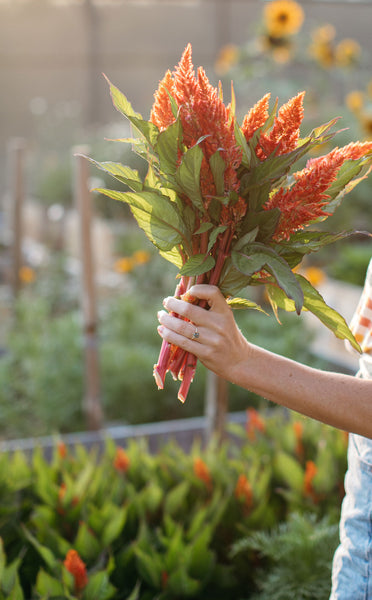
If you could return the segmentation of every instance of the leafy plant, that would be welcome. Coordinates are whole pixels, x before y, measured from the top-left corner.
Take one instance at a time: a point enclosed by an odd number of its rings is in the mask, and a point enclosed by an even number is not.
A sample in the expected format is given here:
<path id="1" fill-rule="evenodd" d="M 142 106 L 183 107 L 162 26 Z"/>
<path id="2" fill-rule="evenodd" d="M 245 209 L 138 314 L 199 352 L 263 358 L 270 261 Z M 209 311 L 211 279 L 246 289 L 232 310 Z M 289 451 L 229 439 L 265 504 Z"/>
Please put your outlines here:
<path id="1" fill-rule="evenodd" d="M 0 574 L 0 598 L 49 598 L 54 596 L 75 599 L 171 600 L 212 597 L 217 600 L 255 597 L 262 583 L 276 582 L 277 589 L 295 589 L 292 561 L 303 580 L 303 590 L 311 589 L 310 560 L 316 560 L 316 570 L 325 582 L 330 563 L 334 528 L 342 496 L 340 492 L 345 467 L 346 443 L 341 432 L 303 418 L 301 437 L 293 421 L 280 409 L 269 414 L 249 412 L 246 427 L 234 427 L 231 432 L 234 437 L 219 446 L 214 440 L 204 449 L 197 439 L 187 453 L 174 441 L 161 447 L 156 454 L 150 453 L 145 440 L 129 440 L 124 448 L 107 438 L 102 446 L 89 449 L 79 444 L 69 447 L 58 437 L 52 455 L 48 460 L 37 446 L 28 457 L 21 451 L 0 455 Z M 319 465 L 318 481 L 313 476 L 310 489 L 307 468 L 309 462 Z M 311 513 L 310 517 L 291 516 L 295 513 Z M 278 454 L 286 469 L 278 467 Z M 320 475 L 332 472 L 331 480 Z M 263 574 L 257 582 L 257 568 Z M 324 447 L 330 452 L 325 461 Z"/>
<path id="2" fill-rule="evenodd" d="M 330 521 L 327 516 L 318 521 L 314 514 L 303 514 L 293 513 L 287 521 L 279 525 L 271 531 L 254 533 L 250 536 L 237 542 L 232 549 L 233 556 L 239 554 L 244 555 L 249 564 L 255 554 L 265 559 L 265 567 L 255 574 L 255 579 L 260 592 L 251 597 L 257 600 L 287 600 L 292 597 L 298 600 L 328 600 L 331 588 L 331 565 L 334 552 L 338 544 L 338 525 Z"/>

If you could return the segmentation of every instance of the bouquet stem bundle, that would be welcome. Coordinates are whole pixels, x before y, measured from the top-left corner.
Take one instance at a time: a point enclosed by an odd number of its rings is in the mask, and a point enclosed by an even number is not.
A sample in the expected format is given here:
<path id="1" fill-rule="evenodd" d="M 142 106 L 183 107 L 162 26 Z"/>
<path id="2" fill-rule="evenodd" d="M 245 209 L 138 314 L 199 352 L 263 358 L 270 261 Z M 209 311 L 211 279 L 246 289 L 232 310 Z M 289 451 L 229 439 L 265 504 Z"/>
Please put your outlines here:
<path id="1" fill-rule="evenodd" d="M 333 233 L 315 230 L 314 225 L 332 215 L 344 196 L 369 174 L 372 163 L 372 142 L 355 142 L 303 162 L 308 153 L 330 141 L 337 133 L 332 130 L 338 118 L 318 127 L 305 137 L 301 137 L 300 130 L 304 114 L 303 104 L 305 93 L 301 92 L 279 108 L 277 100 L 269 111 L 270 93 L 266 94 L 248 112 L 239 126 L 235 114 L 235 99 L 232 87 L 230 105 L 224 105 L 221 84 L 217 89 L 211 85 L 202 67 L 195 73 L 191 58 L 191 45 L 188 45 L 173 73 L 168 70 L 156 91 L 149 121 L 136 113 L 125 96 L 109 82 L 113 104 L 131 123 L 135 137 L 118 140 L 133 145 L 134 151 L 148 162 L 148 173 L 142 182 L 137 171 L 119 163 L 90 161 L 129 187 L 127 193 L 104 188 L 98 191 L 114 199 L 128 203 L 136 220 L 163 257 L 177 266 L 180 280 L 175 291 L 176 296 L 194 302 L 187 292 L 194 283 L 208 283 L 218 286 L 232 307 L 263 309 L 249 299 L 236 297 L 241 289 L 264 284 L 275 316 L 280 308 L 300 314 L 303 308 L 312 312 L 339 338 L 348 339 L 356 349 L 361 350 L 342 316 L 329 306 L 306 278 L 294 272 L 304 256 L 356 232 L 348 231 Z M 153 373 L 158 387 L 163 388 L 167 371 L 181 381 L 179 399 L 185 401 L 196 367 L 196 357 L 164 342 Z M 301 160 L 301 168 L 294 168 Z"/>

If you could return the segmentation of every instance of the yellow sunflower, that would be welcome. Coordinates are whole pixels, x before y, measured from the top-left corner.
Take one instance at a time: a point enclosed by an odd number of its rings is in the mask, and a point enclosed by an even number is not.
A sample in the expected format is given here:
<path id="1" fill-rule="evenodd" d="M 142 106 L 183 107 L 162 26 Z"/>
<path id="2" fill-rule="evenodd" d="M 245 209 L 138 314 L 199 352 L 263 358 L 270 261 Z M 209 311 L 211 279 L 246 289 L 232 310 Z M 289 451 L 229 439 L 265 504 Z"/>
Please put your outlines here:
<path id="1" fill-rule="evenodd" d="M 301 6 L 293 0 L 274 0 L 266 5 L 264 11 L 264 17 L 267 30 L 270 36 L 278 38 L 285 37 L 296 34 L 301 29 L 304 19 L 304 12 Z"/>
<path id="2" fill-rule="evenodd" d="M 239 48 L 234 44 L 225 44 L 221 49 L 217 57 L 215 64 L 215 70 L 217 74 L 222 75 L 226 74 L 229 70 L 237 64 L 239 59 Z"/>
<path id="3" fill-rule="evenodd" d="M 352 65 L 356 63 L 361 53 L 361 48 L 358 42 L 350 38 L 346 38 L 338 43 L 335 49 L 335 55 L 336 63 L 340 66 L 348 66 Z"/>
<path id="4" fill-rule="evenodd" d="M 360 112 L 363 107 L 365 99 L 365 94 L 361 91 L 357 90 L 353 90 L 348 93 L 345 99 L 345 103 L 348 109 L 352 112 L 356 114 Z"/>
<path id="5" fill-rule="evenodd" d="M 371 140 L 372 138 L 372 113 L 364 113 L 361 117 L 360 121 L 363 128 L 364 133 L 367 140 Z"/>

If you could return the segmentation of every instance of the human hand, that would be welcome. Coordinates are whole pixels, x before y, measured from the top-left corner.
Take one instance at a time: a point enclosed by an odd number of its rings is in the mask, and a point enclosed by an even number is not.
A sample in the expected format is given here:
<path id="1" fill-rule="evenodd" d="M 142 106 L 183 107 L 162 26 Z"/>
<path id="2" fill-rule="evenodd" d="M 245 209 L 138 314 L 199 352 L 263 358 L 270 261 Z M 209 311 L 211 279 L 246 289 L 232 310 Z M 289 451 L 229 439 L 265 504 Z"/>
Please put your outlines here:
<path id="1" fill-rule="evenodd" d="M 215 286 L 201 284 L 193 286 L 187 293 L 201 300 L 205 300 L 209 310 L 188 302 L 171 297 L 166 298 L 163 303 L 168 312 L 159 310 L 158 317 L 160 324 L 158 330 L 161 337 L 170 343 L 176 345 L 189 352 L 196 355 L 205 366 L 227 380 L 235 382 L 240 363 L 246 360 L 249 349 L 249 344 L 237 326 L 231 309 L 219 289 Z M 175 313 L 186 318 L 187 321 L 175 317 L 171 312 Z M 199 336 L 193 339 L 196 330 Z"/>

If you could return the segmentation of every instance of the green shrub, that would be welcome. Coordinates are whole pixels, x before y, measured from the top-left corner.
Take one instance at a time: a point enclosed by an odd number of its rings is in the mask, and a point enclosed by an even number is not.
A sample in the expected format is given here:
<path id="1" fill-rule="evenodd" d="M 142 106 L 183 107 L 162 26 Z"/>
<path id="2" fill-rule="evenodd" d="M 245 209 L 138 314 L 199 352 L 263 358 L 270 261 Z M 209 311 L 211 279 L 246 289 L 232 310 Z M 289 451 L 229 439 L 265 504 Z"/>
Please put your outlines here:
<path id="1" fill-rule="evenodd" d="M 180 600 L 184 598 L 238 600 L 256 597 L 270 598 L 270 584 L 296 591 L 287 597 L 306 598 L 297 591 L 308 588 L 311 566 L 308 562 L 323 545 L 315 566 L 324 583 L 310 597 L 324 599 L 334 545 L 335 526 L 342 496 L 341 490 L 345 466 L 346 438 L 341 432 L 303 418 L 299 420 L 278 409 L 273 413 L 252 415 L 245 428 L 234 426 L 231 432 L 235 437 L 219 447 L 213 440 L 204 450 L 196 440 L 190 451 L 185 453 L 175 442 L 168 443 L 155 454 L 149 454 L 145 441 L 130 441 L 123 449 L 108 438 L 103 449 L 94 448 L 89 451 L 81 445 L 69 448 L 57 440 L 52 458 L 48 462 L 37 447 L 28 460 L 22 452 L 0 455 L 0 598 L 35 599 L 39 598 L 94 599 Z M 70 560 L 72 549 L 79 562 L 74 567 Z M 313 464 L 312 477 L 308 476 L 308 464 Z"/>

